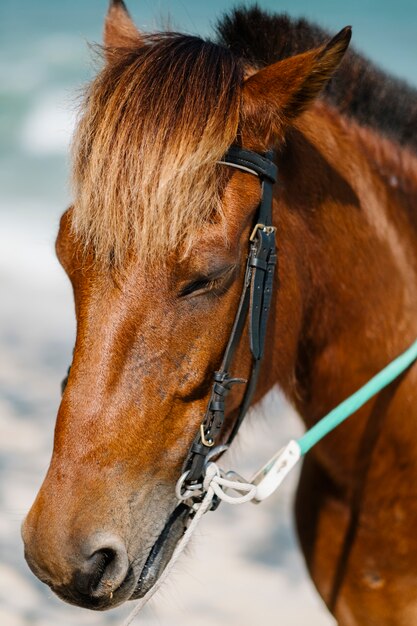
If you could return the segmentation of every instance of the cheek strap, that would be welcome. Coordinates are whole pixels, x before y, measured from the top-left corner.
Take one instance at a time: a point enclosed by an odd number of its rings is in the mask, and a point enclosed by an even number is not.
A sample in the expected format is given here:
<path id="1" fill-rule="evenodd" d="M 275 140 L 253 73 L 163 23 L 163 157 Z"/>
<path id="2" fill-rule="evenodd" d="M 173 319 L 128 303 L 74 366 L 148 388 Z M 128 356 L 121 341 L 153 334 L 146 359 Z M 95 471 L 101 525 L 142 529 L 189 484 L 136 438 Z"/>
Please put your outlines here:
<path id="1" fill-rule="evenodd" d="M 220 368 L 215 372 L 211 395 L 204 419 L 189 452 L 184 468 L 188 472 L 186 482 L 190 484 L 199 482 L 203 475 L 207 458 L 215 445 L 224 424 L 226 408 L 225 399 L 234 384 L 246 384 L 244 396 L 240 406 L 237 418 L 227 442 L 226 446 L 230 445 L 235 437 L 251 403 L 255 391 L 264 350 L 268 317 L 272 299 L 275 266 L 277 262 L 275 239 L 275 228 L 272 224 L 272 209 L 273 187 L 277 177 L 277 169 L 272 159 L 272 153 L 262 155 L 233 146 L 219 163 L 233 167 L 259 177 L 262 187 L 262 193 L 249 243 L 249 248 L 242 291 L 229 340 L 225 350 Z M 252 361 L 251 371 L 248 380 L 230 375 L 232 361 L 249 316 L 249 338 Z"/>

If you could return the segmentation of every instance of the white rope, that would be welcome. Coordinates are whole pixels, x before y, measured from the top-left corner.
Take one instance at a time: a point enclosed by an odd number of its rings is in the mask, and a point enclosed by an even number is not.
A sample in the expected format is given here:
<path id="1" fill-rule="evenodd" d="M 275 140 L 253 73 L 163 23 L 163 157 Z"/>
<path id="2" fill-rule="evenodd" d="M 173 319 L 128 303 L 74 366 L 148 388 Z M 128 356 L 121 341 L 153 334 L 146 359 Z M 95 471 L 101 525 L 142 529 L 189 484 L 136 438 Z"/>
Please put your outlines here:
<path id="1" fill-rule="evenodd" d="M 203 515 L 210 509 L 215 496 L 230 504 L 240 504 L 251 501 L 259 502 L 267 497 L 279 487 L 285 477 L 295 465 L 300 458 L 300 449 L 296 441 L 290 441 L 288 445 L 265 464 L 253 478 L 251 482 L 244 482 L 241 478 L 233 479 L 230 474 L 225 476 L 215 462 L 209 462 L 206 467 L 203 483 L 198 485 L 186 486 L 183 490 L 188 472 L 183 474 L 176 485 L 176 494 L 179 500 L 190 502 L 190 509 L 196 512 L 184 534 L 176 546 L 170 560 L 157 581 L 138 602 L 122 626 L 129 626 L 140 611 L 148 601 L 157 591 L 167 578 L 176 562 L 188 544 L 195 530 Z M 193 503 L 191 499 L 204 494 L 201 503 Z M 226 493 L 225 489 L 232 489 L 240 495 L 233 495 Z"/>
<path id="2" fill-rule="evenodd" d="M 216 495 L 222 500 L 231 504 L 241 504 L 252 500 L 255 496 L 257 487 L 252 484 L 237 480 L 232 480 L 222 476 L 219 468 L 213 461 L 207 465 L 203 486 L 205 492 L 210 486 Z M 223 488 L 230 488 L 242 493 L 245 495 L 237 496 L 232 496 L 226 493 Z"/>
<path id="3" fill-rule="evenodd" d="M 256 490 L 256 486 L 251 484 L 225 478 L 221 475 L 221 471 L 215 463 L 211 462 L 207 466 L 203 487 L 205 495 L 201 503 L 193 506 L 197 507 L 196 512 L 190 524 L 175 549 L 169 562 L 159 578 L 153 586 L 138 602 L 123 624 L 123 626 L 129 626 L 137 615 L 148 601 L 157 591 L 166 579 L 178 559 L 188 544 L 199 522 L 206 511 L 210 509 L 215 494 L 222 500 L 231 504 L 239 504 L 253 500 Z M 238 496 L 231 496 L 225 493 L 224 488 L 231 488 L 244 493 L 244 495 Z M 184 500 L 189 498 L 189 491 L 182 495 L 180 499 Z"/>
<path id="4" fill-rule="evenodd" d="M 175 549 L 169 562 L 159 578 L 153 586 L 138 602 L 133 610 L 122 625 L 125 626 L 129 626 L 133 621 L 136 616 L 148 601 L 156 592 L 168 576 L 177 560 L 188 544 L 201 518 L 210 507 L 214 496 L 214 490 L 210 486 L 202 501 L 199 505 L 196 513 L 187 529 Z"/>

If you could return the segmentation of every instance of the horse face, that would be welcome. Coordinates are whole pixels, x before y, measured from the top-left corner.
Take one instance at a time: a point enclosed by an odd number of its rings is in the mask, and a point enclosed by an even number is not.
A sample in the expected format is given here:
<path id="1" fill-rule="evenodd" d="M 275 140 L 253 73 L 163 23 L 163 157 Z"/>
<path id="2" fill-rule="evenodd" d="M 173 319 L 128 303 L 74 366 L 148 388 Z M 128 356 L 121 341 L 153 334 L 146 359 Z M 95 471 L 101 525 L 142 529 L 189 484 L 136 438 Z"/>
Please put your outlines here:
<path id="1" fill-rule="evenodd" d="M 212 191 L 217 188 L 218 161 L 238 136 L 246 148 L 261 152 L 283 140 L 284 130 L 309 105 L 339 64 L 351 35 L 347 28 L 326 46 L 276 63 L 257 72 L 223 47 L 187 36 L 148 37 L 139 35 L 126 13 L 123 2 L 111 2 L 105 29 L 106 67 L 94 83 L 79 130 L 75 162 L 77 206 L 91 207 L 84 225 L 94 223 L 106 244 L 112 239 L 112 229 L 119 229 L 119 245 L 147 221 L 149 247 L 133 248 L 122 268 L 112 271 L 88 247 L 89 240 L 97 241 L 94 233 L 81 244 L 71 229 L 71 210 L 63 217 L 57 243 L 58 255 L 73 284 L 78 333 L 71 370 L 57 418 L 53 456 L 47 476 L 23 527 L 26 557 L 33 571 L 66 601 L 101 610 L 146 593 L 165 566 L 183 529 L 180 518 L 171 517 L 176 505 L 174 487 L 205 412 L 213 373 L 220 364 L 232 326 L 242 285 L 249 233 L 261 193 L 259 181 L 251 174 L 230 171 L 221 184 L 223 220 L 211 205 Z M 281 273 L 287 282 L 280 291 L 280 322 L 285 342 L 274 348 L 280 359 L 268 368 L 275 369 L 274 382 L 291 376 L 301 307 L 298 268 L 295 258 L 295 212 L 285 211 L 285 202 L 280 208 Z M 166 232 L 180 236 L 185 229 L 194 244 L 186 250 L 171 248 L 170 255 L 157 237 L 161 220 Z M 240 376 L 248 376 L 250 365 L 249 345 L 244 336 L 236 355 Z M 157 558 L 151 564 L 146 560 L 165 526 L 170 530 Z M 174 222 L 168 201 L 172 195 L 182 199 L 182 220 Z M 237 391 L 229 397 L 229 427 L 241 396 Z M 139 249 L 164 257 L 153 263 L 146 253 L 135 259 Z M 124 245 L 112 248 L 117 260 Z"/>
<path id="2" fill-rule="evenodd" d="M 176 506 L 175 487 L 188 451 L 205 413 L 214 371 L 218 368 L 229 336 L 241 289 L 251 217 L 260 199 L 260 185 L 254 175 L 232 172 L 226 187 L 223 204 L 229 218 L 228 235 L 217 225 L 208 225 L 199 243 L 186 258 L 180 259 L 175 255 L 164 264 L 144 269 L 132 258 L 124 270 L 117 272 L 102 268 L 80 251 L 70 227 L 71 209 L 63 216 L 56 246 L 59 258 L 73 284 L 77 324 L 77 335 L 73 361 L 57 419 L 53 457 L 46 478 L 24 525 L 23 533 L 27 559 L 34 572 L 65 600 L 90 608 L 103 609 L 144 594 L 162 570 L 183 530 L 183 519 L 169 519 Z M 144 578 L 138 581 L 151 549 L 169 520 L 170 534 L 159 556 Z M 249 369 L 249 351 L 245 341 L 241 351 L 239 373 L 246 375 Z M 238 401 L 238 396 L 229 398 L 231 412 Z"/>

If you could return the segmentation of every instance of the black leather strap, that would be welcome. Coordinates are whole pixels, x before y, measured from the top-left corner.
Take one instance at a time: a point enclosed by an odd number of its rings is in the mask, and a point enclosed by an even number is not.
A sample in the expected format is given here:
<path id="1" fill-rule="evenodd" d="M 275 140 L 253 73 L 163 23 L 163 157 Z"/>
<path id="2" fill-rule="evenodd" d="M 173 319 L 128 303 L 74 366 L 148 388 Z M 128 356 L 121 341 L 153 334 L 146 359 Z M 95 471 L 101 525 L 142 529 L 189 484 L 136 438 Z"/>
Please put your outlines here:
<path id="1" fill-rule="evenodd" d="M 253 271 L 251 286 L 249 325 L 250 346 L 254 359 L 259 360 L 263 355 L 266 326 L 271 299 L 271 291 L 274 268 L 276 262 L 275 247 L 275 232 L 263 229 L 259 229 L 258 235 L 259 241 L 257 253 L 249 261 Z"/>
<path id="2" fill-rule="evenodd" d="M 277 167 L 272 159 L 273 156 L 271 152 L 264 155 L 235 146 L 232 146 L 224 156 L 221 162 L 224 163 L 242 167 L 247 169 L 259 176 L 262 179 L 268 180 L 273 184 L 277 181 Z"/>
<path id="3" fill-rule="evenodd" d="M 267 321 L 271 302 L 274 271 L 277 260 L 275 246 L 275 229 L 272 224 L 272 200 L 273 186 L 277 177 L 277 168 L 272 159 L 272 153 L 262 155 L 234 146 L 229 150 L 221 162 L 241 168 L 258 176 L 262 182 L 262 198 L 257 212 L 255 225 L 251 237 L 242 292 L 230 337 L 223 358 L 220 370 L 214 374 L 214 381 L 210 399 L 204 420 L 189 453 L 185 466 L 188 471 L 187 483 L 198 482 L 204 472 L 205 461 L 221 430 L 225 419 L 225 398 L 234 384 L 243 383 L 247 384 L 237 419 L 227 443 L 231 443 L 237 433 L 251 402 L 255 390 L 264 349 Z M 251 371 L 248 381 L 230 376 L 229 371 L 234 354 L 241 338 L 248 315 L 249 311 L 249 327 L 250 347 L 253 359 Z"/>

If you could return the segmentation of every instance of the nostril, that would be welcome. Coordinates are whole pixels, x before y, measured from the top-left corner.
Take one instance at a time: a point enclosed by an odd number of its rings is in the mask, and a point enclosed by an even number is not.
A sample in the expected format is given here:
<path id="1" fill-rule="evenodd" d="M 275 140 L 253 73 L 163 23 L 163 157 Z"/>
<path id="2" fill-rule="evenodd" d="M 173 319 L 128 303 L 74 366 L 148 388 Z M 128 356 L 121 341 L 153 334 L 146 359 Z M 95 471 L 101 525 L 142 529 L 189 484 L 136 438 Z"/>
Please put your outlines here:
<path id="1" fill-rule="evenodd" d="M 89 568 L 91 572 L 89 583 L 90 588 L 89 592 L 92 596 L 102 583 L 105 573 L 107 578 L 113 561 L 118 558 L 116 552 L 112 549 L 104 549 L 93 554 L 89 561 Z"/>
<path id="2" fill-rule="evenodd" d="M 95 548 L 86 559 L 81 570 L 78 571 L 75 578 L 75 585 L 78 591 L 84 595 L 96 598 L 101 598 L 110 595 L 122 584 L 126 577 L 128 572 L 129 566 L 128 558 L 125 546 L 118 538 L 105 537 L 106 541 L 100 541 L 97 536 L 94 541 L 90 543 L 90 546 Z M 99 542 L 103 545 L 98 546 Z M 101 540 L 105 539 L 101 536 Z"/>

